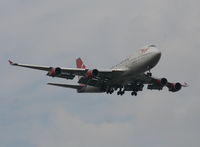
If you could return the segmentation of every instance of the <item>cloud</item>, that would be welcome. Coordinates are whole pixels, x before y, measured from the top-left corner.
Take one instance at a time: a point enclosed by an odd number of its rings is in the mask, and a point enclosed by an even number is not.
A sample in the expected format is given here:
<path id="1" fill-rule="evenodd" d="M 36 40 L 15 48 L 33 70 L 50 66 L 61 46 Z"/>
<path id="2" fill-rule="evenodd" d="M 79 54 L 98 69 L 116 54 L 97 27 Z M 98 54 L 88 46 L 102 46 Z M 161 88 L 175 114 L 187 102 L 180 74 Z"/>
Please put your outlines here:
<path id="1" fill-rule="evenodd" d="M 38 130 L 42 130 L 42 132 L 44 132 L 37 136 L 32 136 L 35 138 L 37 146 L 56 146 L 54 145 L 63 146 L 69 146 L 67 145 L 75 146 L 79 146 L 83 145 L 86 146 L 90 146 L 94 145 L 97 146 L 108 145 L 113 145 L 120 146 L 120 144 L 127 144 L 126 141 L 128 141 L 126 137 L 127 136 L 123 134 L 127 131 L 130 132 L 128 125 L 115 123 L 117 124 L 111 124 L 107 123 L 98 125 L 90 123 L 86 123 L 79 119 L 72 116 L 64 110 L 60 109 L 55 110 L 55 111 L 51 121 L 53 122 L 52 127 L 39 126 L 38 128 L 37 124 L 33 129 L 33 135 L 37 134 Z"/>
<path id="2" fill-rule="evenodd" d="M 1 74 L 0 79 L 1 83 L 0 88 L 0 141 L 2 146 L 70 146 L 74 147 L 85 146 L 127 146 L 182 146 L 200 146 L 198 138 L 200 118 L 198 117 L 199 111 L 199 92 L 200 72 L 198 63 L 200 30 L 199 11 L 199 1 L 157 0 L 152 1 L 144 0 L 125 1 L 113 0 L 94 1 L 90 0 L 82 1 L 61 0 L 57 1 L 50 0 L 30 1 L 23 1 L 15 0 L 11 5 L 9 1 L 0 1 L 0 38 L 1 42 L 0 57 Z M 53 79 L 46 77 L 44 72 L 10 67 L 6 61 L 10 58 L 18 62 L 43 65 L 74 67 L 76 57 L 83 57 L 88 67 L 108 68 L 132 53 L 138 48 L 150 43 L 157 44 L 163 53 L 160 63 L 152 70 L 154 75 L 160 77 L 166 77 L 170 81 L 188 82 L 191 86 L 177 93 L 170 93 L 165 89 L 159 92 L 145 90 L 136 97 L 131 97 L 128 93 L 122 97 L 113 96 L 102 94 L 77 94 L 72 90 L 46 86 L 48 81 L 65 82 L 61 79 Z"/>

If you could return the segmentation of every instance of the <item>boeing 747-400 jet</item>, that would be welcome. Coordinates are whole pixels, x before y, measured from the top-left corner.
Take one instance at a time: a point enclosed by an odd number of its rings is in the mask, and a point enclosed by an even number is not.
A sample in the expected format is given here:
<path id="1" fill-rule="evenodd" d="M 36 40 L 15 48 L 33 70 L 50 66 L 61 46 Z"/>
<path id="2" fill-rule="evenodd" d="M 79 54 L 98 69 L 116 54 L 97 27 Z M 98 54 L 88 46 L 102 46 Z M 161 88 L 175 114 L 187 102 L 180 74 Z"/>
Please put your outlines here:
<path id="1" fill-rule="evenodd" d="M 138 91 L 142 91 L 145 84 L 147 85 L 147 89 L 154 90 L 162 90 L 166 86 L 171 92 L 175 92 L 179 91 L 183 87 L 189 86 L 185 82 L 184 84 L 178 83 L 174 83 L 168 82 L 167 78 L 156 78 L 152 76 L 151 69 L 156 66 L 160 59 L 161 55 L 161 51 L 157 49 L 155 45 L 149 45 L 139 50 L 134 54 L 120 63 L 110 69 L 90 69 L 86 67 L 81 58 L 76 59 L 77 68 L 62 68 L 58 67 L 54 68 L 53 67 L 41 66 L 22 64 L 15 63 L 9 60 L 9 63 L 14 66 L 18 66 L 23 67 L 40 70 L 47 71 L 47 76 L 54 77 L 63 78 L 69 80 L 74 79 L 76 75 L 78 78 L 78 85 L 63 84 L 55 83 L 48 83 L 48 85 L 58 86 L 62 87 L 75 89 L 79 93 L 104 93 L 111 94 L 115 91 L 117 91 L 117 95 L 123 95 L 127 91 L 131 91 L 131 95 L 135 95 L 136 97 Z"/>

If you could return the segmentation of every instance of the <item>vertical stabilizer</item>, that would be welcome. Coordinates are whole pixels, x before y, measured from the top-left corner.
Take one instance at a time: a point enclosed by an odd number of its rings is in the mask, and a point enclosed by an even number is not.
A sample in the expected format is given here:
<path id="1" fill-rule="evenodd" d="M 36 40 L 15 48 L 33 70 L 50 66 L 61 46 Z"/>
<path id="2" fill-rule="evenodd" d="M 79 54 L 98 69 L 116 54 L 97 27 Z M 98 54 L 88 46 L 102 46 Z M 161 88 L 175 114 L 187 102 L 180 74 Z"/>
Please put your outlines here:
<path id="1" fill-rule="evenodd" d="M 76 61 L 77 68 L 87 69 L 86 68 L 86 67 L 83 62 L 81 58 L 77 58 Z"/>
<path id="2" fill-rule="evenodd" d="M 86 69 L 86 67 L 83 62 L 81 58 L 80 57 L 76 59 L 76 64 L 77 68 Z M 83 76 L 78 76 L 78 79 L 81 79 L 82 77 Z M 80 84 L 80 85 L 85 86 L 84 84 Z"/>

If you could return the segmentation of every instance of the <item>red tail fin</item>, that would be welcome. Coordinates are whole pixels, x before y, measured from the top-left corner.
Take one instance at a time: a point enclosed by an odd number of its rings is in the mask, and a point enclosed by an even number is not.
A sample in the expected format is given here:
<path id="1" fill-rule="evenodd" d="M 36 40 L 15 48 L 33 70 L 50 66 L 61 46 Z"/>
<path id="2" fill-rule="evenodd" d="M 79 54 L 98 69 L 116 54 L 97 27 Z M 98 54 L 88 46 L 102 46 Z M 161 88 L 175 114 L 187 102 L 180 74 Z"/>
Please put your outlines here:
<path id="1" fill-rule="evenodd" d="M 81 58 L 77 58 L 76 61 L 77 68 L 87 69 L 86 68 L 86 67 L 83 62 Z"/>
<path id="2" fill-rule="evenodd" d="M 81 58 L 77 58 L 76 61 L 77 68 L 87 69 L 86 68 L 86 67 L 83 62 Z M 79 81 L 80 79 L 80 78 L 83 76 L 78 76 Z M 78 85 L 85 86 L 84 84 L 80 84 Z"/>

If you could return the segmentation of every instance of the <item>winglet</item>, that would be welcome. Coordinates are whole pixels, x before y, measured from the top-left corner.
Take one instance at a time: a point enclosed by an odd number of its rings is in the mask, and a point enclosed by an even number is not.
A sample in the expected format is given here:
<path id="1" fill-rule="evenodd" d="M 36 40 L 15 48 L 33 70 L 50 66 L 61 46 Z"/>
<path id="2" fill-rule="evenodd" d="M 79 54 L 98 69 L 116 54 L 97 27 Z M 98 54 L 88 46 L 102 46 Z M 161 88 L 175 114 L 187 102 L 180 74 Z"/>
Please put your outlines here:
<path id="1" fill-rule="evenodd" d="M 17 65 L 17 63 L 15 63 L 10 60 L 8 60 L 9 64 L 12 65 Z"/>
<path id="2" fill-rule="evenodd" d="M 9 64 L 12 65 L 13 65 L 13 62 L 10 60 L 8 60 Z"/>
<path id="3" fill-rule="evenodd" d="M 186 82 L 181 86 L 185 87 L 189 87 L 189 86 Z"/>

